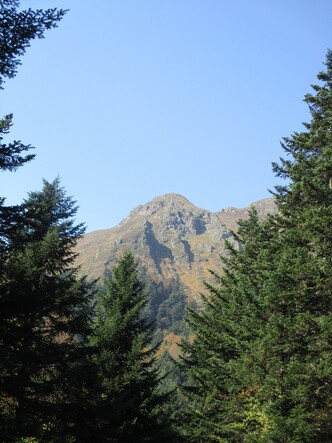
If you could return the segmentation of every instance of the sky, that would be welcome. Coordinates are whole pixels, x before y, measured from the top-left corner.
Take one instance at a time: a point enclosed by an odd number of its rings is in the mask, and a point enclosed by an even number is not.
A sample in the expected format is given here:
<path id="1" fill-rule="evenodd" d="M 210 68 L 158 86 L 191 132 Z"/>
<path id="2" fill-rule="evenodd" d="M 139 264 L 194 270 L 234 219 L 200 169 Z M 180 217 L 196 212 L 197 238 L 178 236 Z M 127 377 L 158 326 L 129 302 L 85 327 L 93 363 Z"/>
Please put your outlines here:
<path id="1" fill-rule="evenodd" d="M 244 207 L 250 203 L 270 196 L 269 190 L 281 182 L 273 174 L 271 164 L 284 155 L 280 143 L 283 138 L 303 129 L 302 123 L 311 119 L 303 98 L 310 90 L 318 72 L 324 69 L 324 60 L 328 48 L 332 48 L 332 0 L 96 0 L 23 0 L 20 6 L 33 9 L 51 7 L 70 9 L 57 28 L 45 33 L 45 39 L 33 41 L 24 56 L 16 78 L 5 81 L 4 90 L 0 92 L 0 115 L 14 113 L 14 124 L 6 142 L 16 139 L 35 147 L 36 159 L 14 172 L 2 173 L 0 177 L 1 195 L 6 196 L 8 205 L 19 203 L 32 191 L 41 190 L 43 178 L 50 181 L 59 176 L 68 195 L 72 196 L 79 206 L 77 221 L 86 223 L 88 232 L 115 226 L 135 207 L 168 192 L 180 193 L 197 206 L 214 212 L 229 206 Z"/>

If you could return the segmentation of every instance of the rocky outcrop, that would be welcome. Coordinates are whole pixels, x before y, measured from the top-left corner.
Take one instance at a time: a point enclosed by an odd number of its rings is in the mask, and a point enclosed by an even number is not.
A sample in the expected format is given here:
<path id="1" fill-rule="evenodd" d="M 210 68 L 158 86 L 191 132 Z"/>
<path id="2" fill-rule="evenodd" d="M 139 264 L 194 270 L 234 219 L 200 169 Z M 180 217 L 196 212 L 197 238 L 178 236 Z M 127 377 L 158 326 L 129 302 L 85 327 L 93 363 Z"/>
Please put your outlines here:
<path id="1" fill-rule="evenodd" d="M 160 197 L 156 197 L 151 201 L 134 209 L 119 225 L 111 229 L 89 233 L 79 241 L 77 248 L 78 256 L 77 262 L 83 273 L 95 278 L 104 276 L 124 250 L 130 248 L 151 278 L 164 281 L 178 276 L 180 280 L 188 289 L 188 293 L 193 297 L 202 289 L 202 281 L 209 279 L 208 269 L 219 270 L 220 266 L 219 256 L 225 252 L 224 240 L 234 241 L 230 229 L 235 230 L 237 220 L 248 216 L 248 208 L 239 209 L 235 208 L 228 208 L 215 213 L 196 207 L 180 194 L 171 193 Z M 260 216 L 264 217 L 268 212 L 276 212 L 275 206 L 271 198 L 254 203 Z"/>
<path id="2" fill-rule="evenodd" d="M 253 203 L 247 207 L 241 208 L 230 207 L 223 209 L 217 213 L 218 217 L 222 220 L 229 229 L 235 231 L 237 230 L 237 221 L 241 219 L 247 219 L 249 215 L 249 210 L 252 205 L 257 211 L 259 218 L 261 219 L 265 218 L 269 213 L 274 215 L 277 211 L 276 204 L 272 198 L 266 198 Z"/>

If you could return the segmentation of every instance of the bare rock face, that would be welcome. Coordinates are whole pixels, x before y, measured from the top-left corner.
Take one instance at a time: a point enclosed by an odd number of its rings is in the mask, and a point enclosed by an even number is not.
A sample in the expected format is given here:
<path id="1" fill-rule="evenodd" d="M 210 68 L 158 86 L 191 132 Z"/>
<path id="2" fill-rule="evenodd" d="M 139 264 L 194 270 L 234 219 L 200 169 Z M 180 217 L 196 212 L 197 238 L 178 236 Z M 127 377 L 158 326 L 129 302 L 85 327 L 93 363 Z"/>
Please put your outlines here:
<path id="1" fill-rule="evenodd" d="M 202 289 L 202 281 L 211 278 L 208 269 L 219 271 L 220 267 L 220 255 L 225 253 L 224 240 L 234 241 L 230 229 L 235 230 L 237 220 L 248 216 L 248 208 L 239 209 L 233 208 L 228 208 L 215 213 L 196 207 L 180 194 L 171 193 L 155 198 L 149 202 L 136 208 L 116 227 L 109 229 L 90 233 L 80 240 L 77 247 L 78 257 L 77 264 L 81 266 L 82 273 L 94 278 L 103 277 L 108 269 L 112 268 L 118 257 L 127 249 L 131 249 L 142 267 L 144 267 L 151 278 L 166 281 L 177 276 L 188 289 L 189 296 L 195 298 Z M 268 212 L 276 212 L 275 204 L 271 198 L 254 203 L 260 216 L 264 217 Z"/>
<path id="2" fill-rule="evenodd" d="M 237 230 L 237 224 L 238 220 L 243 219 L 247 219 L 249 215 L 249 210 L 252 205 L 256 209 L 260 219 L 264 219 L 268 214 L 275 214 L 277 211 L 277 206 L 272 198 L 266 198 L 253 203 L 247 207 L 241 208 L 230 207 L 223 209 L 217 213 L 218 216 L 225 224 L 230 230 L 235 231 Z"/>

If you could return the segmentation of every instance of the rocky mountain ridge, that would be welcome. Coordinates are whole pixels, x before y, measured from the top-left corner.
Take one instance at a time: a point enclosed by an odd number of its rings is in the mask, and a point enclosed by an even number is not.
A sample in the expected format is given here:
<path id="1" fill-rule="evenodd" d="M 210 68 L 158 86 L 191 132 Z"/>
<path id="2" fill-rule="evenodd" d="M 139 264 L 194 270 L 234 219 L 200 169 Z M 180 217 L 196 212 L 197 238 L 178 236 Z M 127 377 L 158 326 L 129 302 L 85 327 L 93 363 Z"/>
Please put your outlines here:
<path id="1" fill-rule="evenodd" d="M 156 281 L 166 281 L 178 276 L 180 281 L 188 290 L 188 296 L 195 300 L 202 289 L 202 282 L 209 279 L 210 275 L 208 269 L 220 271 L 220 261 L 219 256 L 225 253 L 224 240 L 234 241 L 231 230 L 236 230 L 236 222 L 241 218 L 247 218 L 249 208 L 227 208 L 217 212 L 213 212 L 199 208 L 194 205 L 184 197 L 175 193 L 171 193 L 155 198 L 146 204 L 137 206 L 119 225 L 109 229 L 88 233 L 77 245 L 78 258 L 77 263 L 81 268 L 81 272 L 93 278 L 102 278 L 111 268 L 124 250 L 131 249 L 136 257 L 141 267 L 150 278 Z M 265 217 L 267 213 L 277 211 L 273 199 L 264 199 L 254 203 L 260 217 Z"/>

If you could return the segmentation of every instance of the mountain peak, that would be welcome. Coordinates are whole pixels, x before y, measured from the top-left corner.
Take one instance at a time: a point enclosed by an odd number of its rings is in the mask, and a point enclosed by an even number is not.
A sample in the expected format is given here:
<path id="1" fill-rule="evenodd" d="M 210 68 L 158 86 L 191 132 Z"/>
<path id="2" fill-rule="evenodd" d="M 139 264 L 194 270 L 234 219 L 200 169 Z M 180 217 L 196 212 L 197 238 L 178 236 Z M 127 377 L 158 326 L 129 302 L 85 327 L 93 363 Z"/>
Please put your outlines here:
<path id="1" fill-rule="evenodd" d="M 77 250 L 80 254 L 77 263 L 83 271 L 94 277 L 99 277 L 112 267 L 118 257 L 129 247 L 139 261 L 148 271 L 149 278 L 166 281 L 177 276 L 194 298 L 202 289 L 201 282 L 210 278 L 209 269 L 220 269 L 220 256 L 225 254 L 225 239 L 236 243 L 229 229 L 236 231 L 238 219 L 248 217 L 249 208 L 227 208 L 216 213 L 197 207 L 179 193 L 167 193 L 137 207 L 118 225 L 110 229 L 88 234 L 78 242 Z M 254 203 L 260 217 L 264 217 L 267 212 L 275 212 L 275 207 L 272 199 L 266 199 Z"/>
<path id="2" fill-rule="evenodd" d="M 163 195 L 159 196 L 157 196 L 151 200 L 151 202 L 158 201 L 172 202 L 175 201 L 191 204 L 191 203 L 187 198 L 180 194 L 173 192 L 169 193 L 167 193 Z"/>
<path id="3" fill-rule="evenodd" d="M 188 209 L 197 209 L 190 201 L 183 196 L 177 193 L 172 192 L 154 198 L 148 202 L 144 204 L 139 205 L 130 212 L 128 216 L 121 223 L 121 225 L 129 222 L 133 219 L 141 216 L 145 218 L 151 217 L 156 215 L 159 213 L 165 212 L 169 213 L 169 211 L 176 210 L 182 211 Z"/>

